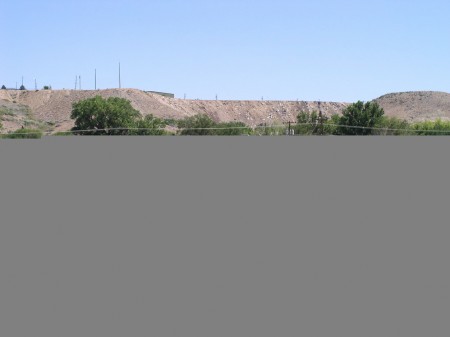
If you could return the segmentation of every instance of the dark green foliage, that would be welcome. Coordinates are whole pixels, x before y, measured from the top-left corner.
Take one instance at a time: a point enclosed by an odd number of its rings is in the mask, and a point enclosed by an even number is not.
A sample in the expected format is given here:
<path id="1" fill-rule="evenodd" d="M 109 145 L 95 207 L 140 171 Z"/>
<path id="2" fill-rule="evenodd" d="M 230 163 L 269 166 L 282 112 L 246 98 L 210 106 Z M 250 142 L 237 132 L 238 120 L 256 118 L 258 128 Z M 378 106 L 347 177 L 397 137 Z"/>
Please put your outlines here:
<path id="1" fill-rule="evenodd" d="M 44 85 L 43 90 L 50 90 L 53 88 L 50 86 L 45 86 Z"/>
<path id="2" fill-rule="evenodd" d="M 166 135 L 165 127 L 166 125 L 165 121 L 150 114 L 142 118 L 136 120 L 134 125 L 135 130 L 130 130 L 130 135 L 153 135 L 155 136 Z"/>
<path id="3" fill-rule="evenodd" d="M 340 115 L 333 115 L 330 117 L 324 117 L 323 126 L 323 131 L 320 122 L 320 116 L 318 112 L 314 111 L 310 113 L 308 112 L 300 112 L 297 118 L 297 125 L 293 126 L 296 135 L 331 135 L 337 133 L 337 126 L 340 122 Z"/>
<path id="4" fill-rule="evenodd" d="M 320 133 L 319 122 L 319 115 L 317 111 L 310 112 L 306 112 L 302 111 L 297 115 L 297 121 L 298 125 L 293 126 L 294 131 L 295 129 L 295 134 L 300 135 L 314 135 Z"/>
<path id="5" fill-rule="evenodd" d="M 286 135 L 288 129 L 287 126 L 268 126 L 263 124 L 258 127 L 254 130 L 253 134 L 259 136 L 282 136 Z"/>
<path id="6" fill-rule="evenodd" d="M 199 115 L 192 116 L 178 121 L 178 128 L 180 128 L 179 135 L 215 135 L 216 130 L 212 130 L 212 128 L 216 128 L 217 124 L 208 115 L 204 114 L 197 114 Z"/>
<path id="7" fill-rule="evenodd" d="M 4 85 L 2 85 L 1 90 L 6 90 L 6 86 Z"/>
<path id="8" fill-rule="evenodd" d="M 112 97 L 105 99 L 100 96 L 78 102 L 73 104 L 71 118 L 75 120 L 75 127 L 71 130 L 75 131 L 86 130 L 93 130 L 90 132 L 81 132 L 78 134 L 91 135 L 125 135 L 129 134 L 128 128 L 134 128 L 137 122 L 141 117 L 140 113 L 132 107 L 131 102 L 125 99 L 116 97 Z"/>
<path id="9" fill-rule="evenodd" d="M 415 123 L 410 126 L 410 130 L 411 130 L 410 134 L 415 135 L 423 135 L 430 136 L 445 135 L 450 136 L 450 121 L 443 121 L 439 119 L 435 121 L 427 121 L 423 122 Z"/>
<path id="10" fill-rule="evenodd" d="M 13 139 L 40 139 L 43 135 L 42 131 L 34 129 L 20 129 L 10 133 L 2 136 L 2 138 Z"/>
<path id="11" fill-rule="evenodd" d="M 219 123 L 216 125 L 217 129 L 215 133 L 216 135 L 223 136 L 249 135 L 252 134 L 252 129 L 245 124 L 241 122 L 229 122 L 225 123 Z"/>
<path id="12" fill-rule="evenodd" d="M 61 131 L 63 132 L 58 132 L 51 135 L 55 136 L 71 136 L 75 135 L 71 132 L 69 132 Z"/>
<path id="13" fill-rule="evenodd" d="M 166 118 L 165 120 L 164 118 L 164 123 L 169 126 L 177 126 L 177 120 L 176 120 L 173 118 Z"/>
<path id="14" fill-rule="evenodd" d="M 345 108 L 342 115 L 340 118 L 340 126 L 337 131 L 339 134 L 348 135 L 371 135 L 373 131 L 369 128 L 372 128 L 379 123 L 384 114 L 384 110 L 375 102 L 368 102 L 366 103 L 359 101 Z"/>
<path id="15" fill-rule="evenodd" d="M 372 134 L 377 135 L 395 135 L 393 136 L 402 135 L 406 135 L 410 134 L 409 129 L 410 126 L 406 120 L 402 120 L 395 117 L 391 117 L 383 116 L 376 124 Z"/>
<path id="16" fill-rule="evenodd" d="M 212 118 L 205 114 L 199 114 L 178 121 L 177 125 L 180 130 L 179 130 L 178 134 L 183 135 L 204 135 L 211 136 L 216 135 L 221 136 L 248 135 L 252 133 L 252 129 L 245 124 L 241 122 L 226 122 L 216 123 Z"/>
<path id="17" fill-rule="evenodd" d="M 26 90 L 25 86 L 23 85 L 21 85 L 20 88 L 20 90 Z"/>

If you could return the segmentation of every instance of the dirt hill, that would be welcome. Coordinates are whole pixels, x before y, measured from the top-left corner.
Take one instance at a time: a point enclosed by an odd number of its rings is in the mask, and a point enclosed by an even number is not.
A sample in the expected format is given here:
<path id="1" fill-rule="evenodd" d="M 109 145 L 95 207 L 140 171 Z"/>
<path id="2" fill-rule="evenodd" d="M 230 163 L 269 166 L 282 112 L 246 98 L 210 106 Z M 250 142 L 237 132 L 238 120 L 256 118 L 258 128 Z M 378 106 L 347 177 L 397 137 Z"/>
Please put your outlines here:
<path id="1" fill-rule="evenodd" d="M 2 115 L 2 124 L 7 131 L 19 128 L 23 125 L 28 126 L 34 123 L 39 123 L 55 131 L 68 130 L 73 126 L 73 122 L 70 118 L 72 103 L 99 95 L 103 97 L 121 97 L 131 101 L 132 105 L 144 115 L 151 113 L 158 117 L 179 119 L 201 113 L 206 113 L 217 121 L 240 121 L 252 126 L 267 123 L 268 125 L 295 120 L 296 115 L 301 111 L 311 111 L 319 109 L 319 102 L 293 101 L 220 101 L 186 100 L 166 97 L 134 89 L 110 89 L 95 91 L 61 90 L 21 91 L 11 90 L 0 90 L 0 108 L 7 112 Z M 405 92 L 385 95 L 375 100 L 384 108 L 386 115 L 399 117 L 410 122 L 437 119 L 450 120 L 450 94 L 439 92 Z M 340 113 L 349 103 L 323 102 L 321 106 L 323 112 L 328 115 Z"/>
<path id="2" fill-rule="evenodd" d="M 406 92 L 404 93 L 394 93 L 383 96 L 375 100 L 385 110 L 386 115 L 393 116 L 412 122 L 431 120 L 435 120 L 439 118 L 443 120 L 450 120 L 450 94 L 442 92 Z"/>
<path id="3" fill-rule="evenodd" d="M 55 126 L 56 131 L 71 129 L 73 122 L 70 118 L 72 103 L 99 95 L 103 97 L 120 97 L 130 100 L 133 106 L 144 115 L 151 113 L 158 117 L 179 119 L 205 112 L 217 121 L 240 121 L 253 126 L 263 123 L 272 124 L 294 120 L 299 111 L 309 111 L 318 110 L 318 102 L 274 101 L 218 101 L 186 100 L 166 97 L 134 89 L 111 89 L 96 91 L 58 90 L 26 91 L 10 91 L 0 90 L 0 101 L 24 105 L 29 107 L 35 118 Z M 325 102 L 321 104 L 322 111 L 328 115 L 338 113 L 347 105 L 344 103 Z"/>

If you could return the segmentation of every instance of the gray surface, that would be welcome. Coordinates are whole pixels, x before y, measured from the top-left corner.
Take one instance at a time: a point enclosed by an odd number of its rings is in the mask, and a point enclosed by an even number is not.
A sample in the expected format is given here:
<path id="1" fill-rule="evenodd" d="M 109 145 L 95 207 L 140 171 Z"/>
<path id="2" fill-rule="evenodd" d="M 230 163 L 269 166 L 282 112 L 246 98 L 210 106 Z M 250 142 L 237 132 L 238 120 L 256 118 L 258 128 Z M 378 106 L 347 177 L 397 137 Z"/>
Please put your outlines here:
<path id="1" fill-rule="evenodd" d="M 225 336 L 315 336 L 319 337 L 386 336 L 447 336 L 450 330 L 449 231 L 449 138 L 308 138 L 296 137 L 262 138 L 165 138 L 47 138 L 41 141 L 0 141 L 0 335 L 9 337 L 134 336 L 180 337 Z"/>

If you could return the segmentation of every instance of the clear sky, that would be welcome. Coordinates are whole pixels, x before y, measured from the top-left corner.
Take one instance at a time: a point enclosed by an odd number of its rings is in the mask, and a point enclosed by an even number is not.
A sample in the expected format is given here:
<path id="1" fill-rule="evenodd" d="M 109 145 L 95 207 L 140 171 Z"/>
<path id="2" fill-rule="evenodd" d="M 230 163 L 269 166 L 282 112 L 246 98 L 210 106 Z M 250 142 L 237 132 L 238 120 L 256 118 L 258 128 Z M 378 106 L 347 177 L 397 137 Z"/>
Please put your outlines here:
<path id="1" fill-rule="evenodd" d="M 94 89 L 94 69 L 97 69 L 97 82 L 100 89 L 118 87 L 118 62 L 122 67 L 122 87 L 172 92 L 178 97 L 209 99 L 239 99 L 322 100 L 343 101 L 370 100 L 386 93 L 398 91 L 433 90 L 450 92 L 450 2 L 446 0 L 419 1 L 415 0 L 317 0 L 313 1 L 291 0 L 208 0 L 73 0 L 0 0 L 0 19 L 2 30 L 0 57 L 0 83 L 10 87 L 20 84 L 23 74 L 26 88 L 34 90 L 34 78 L 38 80 L 38 88 L 49 83 L 55 89 L 74 88 L 76 75 L 82 75 L 82 89 Z"/>

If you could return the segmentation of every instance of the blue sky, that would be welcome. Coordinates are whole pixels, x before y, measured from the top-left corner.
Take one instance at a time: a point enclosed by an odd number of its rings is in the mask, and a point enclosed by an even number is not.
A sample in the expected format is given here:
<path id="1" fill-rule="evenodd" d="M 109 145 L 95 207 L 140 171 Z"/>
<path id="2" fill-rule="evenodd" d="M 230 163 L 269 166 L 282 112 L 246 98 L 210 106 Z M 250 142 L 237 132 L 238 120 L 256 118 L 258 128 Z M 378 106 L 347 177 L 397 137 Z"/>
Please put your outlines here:
<path id="1" fill-rule="evenodd" d="M 100 89 L 118 87 L 117 71 L 119 60 L 122 66 L 122 87 L 173 92 L 178 97 L 209 99 L 239 99 L 322 100 L 343 101 L 370 100 L 386 93 L 398 91 L 433 90 L 450 92 L 450 18 L 450 2 L 438 0 L 421 1 L 390 0 L 298 1 L 236 0 L 218 1 L 192 0 L 104 1 L 25 0 L 15 1 L 0 0 L 0 20 L 3 31 L 0 55 L 0 83 L 13 88 L 23 75 L 26 88 L 34 88 L 35 77 L 39 87 L 49 83 L 55 89 L 74 88 L 76 75 L 82 75 L 82 89 L 94 89 L 94 69 L 97 69 L 97 82 Z"/>

